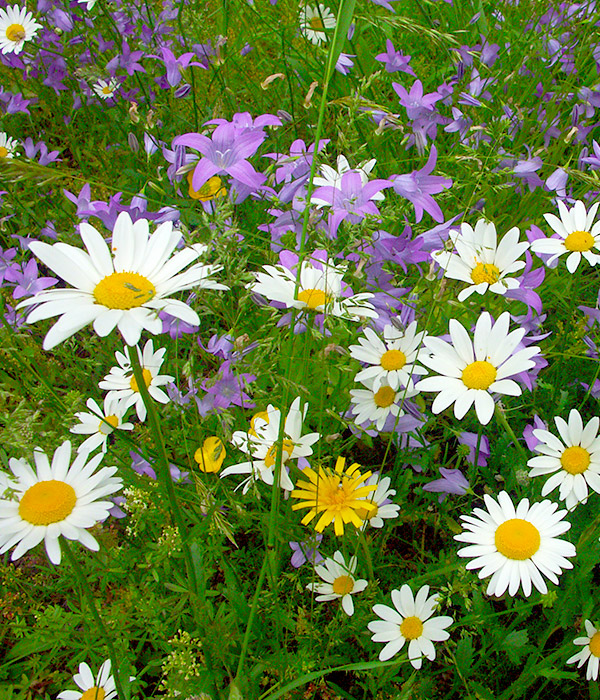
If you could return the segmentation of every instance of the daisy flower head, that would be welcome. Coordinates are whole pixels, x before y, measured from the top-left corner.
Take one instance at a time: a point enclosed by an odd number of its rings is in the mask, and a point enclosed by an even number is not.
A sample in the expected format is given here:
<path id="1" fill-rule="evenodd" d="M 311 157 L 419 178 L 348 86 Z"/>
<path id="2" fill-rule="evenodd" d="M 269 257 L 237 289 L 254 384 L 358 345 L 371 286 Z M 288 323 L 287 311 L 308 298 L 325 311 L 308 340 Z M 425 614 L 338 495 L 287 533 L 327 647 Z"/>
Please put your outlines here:
<path id="1" fill-rule="evenodd" d="M 378 431 L 383 431 L 386 427 L 392 429 L 386 423 L 389 417 L 396 418 L 405 414 L 401 407 L 405 399 L 411 398 L 418 393 L 411 382 L 408 387 L 396 391 L 383 382 L 375 392 L 374 387 L 374 379 L 363 380 L 364 389 L 355 389 L 350 391 L 352 405 L 351 410 L 356 416 L 355 422 L 359 425 L 363 425 L 373 423 Z"/>
<path id="2" fill-rule="evenodd" d="M 345 269 L 334 265 L 327 260 L 322 261 L 312 257 L 300 263 L 299 284 L 296 289 L 297 264 L 289 268 L 280 264 L 275 266 L 269 265 L 263 267 L 264 272 L 256 272 L 256 281 L 249 286 L 252 292 L 260 295 L 272 301 L 282 304 L 287 308 L 295 308 L 307 312 L 323 313 L 359 322 L 363 318 L 378 318 L 378 313 L 369 301 L 374 295 L 370 293 L 361 293 L 354 295 L 343 279 Z"/>
<path id="3" fill-rule="evenodd" d="M 560 500 L 564 501 L 569 511 L 579 503 L 586 503 L 588 496 L 588 486 L 600 494 L 600 439 L 598 432 L 600 421 L 599 417 L 594 417 L 583 426 L 582 417 L 576 409 L 572 409 L 567 422 L 559 416 L 554 419 L 562 441 L 549 431 L 542 429 L 533 429 L 533 436 L 539 441 L 533 450 L 541 455 L 528 460 L 528 465 L 531 469 L 529 476 L 553 475 L 544 484 L 541 495 L 546 496 L 558 486 Z"/>
<path id="4" fill-rule="evenodd" d="M 313 44 L 319 46 L 322 42 L 327 42 L 328 38 L 327 33 L 323 30 L 332 29 L 336 26 L 336 19 L 331 10 L 319 2 L 318 6 L 305 5 L 300 11 L 299 18 L 299 25 L 302 36 Z"/>
<path id="5" fill-rule="evenodd" d="M 518 288 L 519 284 L 518 280 L 508 276 L 524 269 L 526 262 L 518 260 L 529 247 L 529 242 L 519 242 L 520 230 L 516 227 L 510 228 L 498 245 L 495 225 L 480 218 L 473 229 L 469 223 L 462 223 L 459 231 L 451 230 L 449 235 L 453 248 L 456 252 L 441 250 L 432 252 L 432 257 L 445 272 L 445 276 L 465 282 L 470 285 L 458 294 L 458 301 L 463 302 L 473 293 L 484 294 L 487 290 L 502 295 L 508 290 Z"/>
<path id="6" fill-rule="evenodd" d="M 115 400 L 119 402 L 123 411 L 134 405 L 140 421 L 145 421 L 147 412 L 142 396 L 135 378 L 129 355 L 129 349 L 126 345 L 124 353 L 116 352 L 115 356 L 120 366 L 112 367 L 110 371 L 99 384 L 99 388 L 109 391 L 106 397 L 109 401 Z M 160 403 L 167 404 L 170 400 L 169 396 L 159 387 L 175 381 L 173 376 L 159 374 L 166 350 L 162 348 L 154 352 L 153 341 L 148 339 L 142 352 L 136 345 L 137 352 L 146 386 L 151 397 Z"/>
<path id="7" fill-rule="evenodd" d="M 397 392 L 401 386 L 408 386 L 414 376 L 427 375 L 427 370 L 416 363 L 418 354 L 424 339 L 427 335 L 425 331 L 417 332 L 417 322 L 413 321 L 403 331 L 391 324 L 386 325 L 383 330 L 383 339 L 369 327 L 364 329 L 364 337 L 358 338 L 359 345 L 353 345 L 349 346 L 350 356 L 370 366 L 360 371 L 355 377 L 357 382 L 373 381 L 372 389 L 376 392 L 384 383 Z"/>
<path id="8" fill-rule="evenodd" d="M 304 459 L 313 453 L 312 446 L 320 437 L 318 433 L 302 434 L 302 425 L 308 409 L 308 403 L 301 409 L 299 396 L 291 404 L 286 418 L 283 431 L 283 443 L 279 440 L 280 431 L 281 411 L 270 404 L 265 412 L 254 415 L 248 432 L 236 431 L 232 437 L 233 445 L 253 459 L 228 467 L 222 471 L 221 478 L 234 474 L 250 474 L 240 485 L 245 495 L 254 481 L 259 480 L 273 486 L 278 455 L 281 450 L 280 486 L 288 492 L 295 488 L 289 476 L 288 462 L 293 459 Z"/>
<path id="9" fill-rule="evenodd" d="M 4 132 L 0 132 L 0 159 L 6 158 L 8 159 L 13 158 L 20 143 L 15 139 L 10 137 Z"/>
<path id="10" fill-rule="evenodd" d="M 15 4 L 6 8 L 0 8 L 0 51 L 4 54 L 13 53 L 17 54 L 22 51 L 25 42 L 31 40 L 43 26 L 34 20 L 31 12 L 27 12 L 26 7 L 21 8 Z"/>
<path id="11" fill-rule="evenodd" d="M 440 594 L 429 595 L 429 585 L 422 586 L 414 597 L 410 587 L 405 583 L 400 590 L 395 589 L 391 593 L 393 608 L 380 604 L 374 606 L 372 611 L 382 619 L 368 623 L 368 628 L 373 634 L 372 641 L 386 643 L 379 655 L 379 661 L 387 661 L 397 654 L 408 640 L 408 658 L 415 669 L 421 669 L 423 656 L 434 661 L 436 654 L 433 643 L 447 640 L 450 635 L 446 630 L 454 621 L 448 616 L 433 617 Z"/>
<path id="12" fill-rule="evenodd" d="M 192 325 L 199 325 L 199 316 L 186 303 L 169 297 L 174 293 L 192 288 L 227 289 L 209 277 L 222 268 L 198 263 L 181 272 L 203 252 L 202 246 L 185 247 L 172 255 L 182 236 L 181 232 L 174 230 L 172 222 L 163 222 L 150 236 L 148 220 L 140 219 L 133 223 L 127 212 L 122 212 L 116 220 L 110 249 L 97 229 L 85 222 L 80 223 L 80 233 L 87 251 L 64 243 L 49 244 L 38 241 L 31 242 L 28 247 L 39 259 L 72 287 L 41 291 L 31 298 L 20 303 L 19 308 L 35 304 L 36 308 L 28 314 L 28 323 L 60 315 L 59 319 L 46 335 L 43 346 L 48 351 L 90 323 L 99 337 L 106 337 L 116 326 L 129 346 L 139 342 L 142 330 L 155 334 L 162 333 L 163 323 L 157 312 L 162 311 Z"/>
<path id="13" fill-rule="evenodd" d="M 376 487 L 365 483 L 371 475 L 370 470 L 362 474 L 359 470 L 361 466 L 355 463 L 345 468 L 345 458 L 338 456 L 334 470 L 319 465 L 317 472 L 308 466 L 304 468 L 301 479 L 296 483 L 296 487 L 290 495 L 302 501 L 291 506 L 293 510 L 305 508 L 310 509 L 301 522 L 307 526 L 316 516 L 320 516 L 314 528 L 318 532 L 322 532 L 333 521 L 335 534 L 339 536 L 343 535 L 344 525 L 350 523 L 358 529 L 362 527 L 364 521 L 357 513 L 374 510 L 376 506 L 367 499 Z"/>
<path id="14" fill-rule="evenodd" d="M 376 507 L 372 510 L 358 511 L 358 516 L 364 520 L 363 529 L 370 527 L 378 528 L 379 529 L 383 527 L 385 519 L 391 519 L 399 517 L 400 506 L 394 503 L 390 499 L 396 494 L 396 490 L 390 488 L 391 481 L 389 477 L 382 477 L 377 473 L 373 473 L 364 483 L 368 486 L 373 485 L 377 488 L 366 499 Z"/>
<path id="15" fill-rule="evenodd" d="M 542 574 L 556 584 L 563 569 L 570 569 L 574 565 L 565 557 L 573 557 L 576 553 L 574 545 L 557 537 L 570 529 L 571 524 L 563 519 L 567 510 L 557 510 L 557 504 L 547 500 L 530 505 L 528 499 L 521 500 L 516 508 L 508 494 L 504 491 L 499 494 L 497 501 L 485 493 L 484 499 L 487 510 L 476 508 L 471 515 L 462 515 L 464 531 L 454 537 L 457 541 L 469 543 L 467 547 L 460 549 L 457 555 L 474 559 L 466 564 L 466 569 L 480 569 L 479 578 L 491 577 L 486 591 L 487 595 L 501 596 L 507 589 L 510 596 L 515 596 L 520 586 L 527 598 L 532 592 L 532 584 L 544 595 L 548 590 Z"/>
<path id="16" fill-rule="evenodd" d="M 579 652 L 569 658 L 566 663 L 569 664 L 577 662 L 579 669 L 587 662 L 586 679 L 597 681 L 600 661 L 600 632 L 589 620 L 585 620 L 584 624 L 587 635 L 574 639 L 574 645 L 583 647 Z"/>
<path id="17" fill-rule="evenodd" d="M 544 217 L 557 236 L 535 240 L 531 244 L 531 250 L 536 253 L 551 255 L 546 264 L 550 264 L 563 254 L 568 254 L 566 266 L 570 273 L 574 273 L 580 263 L 582 256 L 594 267 L 600 260 L 600 221 L 593 223 L 599 204 L 594 204 L 587 212 L 583 201 L 577 200 L 572 208 L 568 209 L 564 202 L 559 201 L 558 205 L 560 218 L 551 213 L 544 214 Z"/>
<path id="18" fill-rule="evenodd" d="M 117 694 L 114 677 L 111 674 L 111 661 L 108 659 L 103 662 L 95 677 L 89 665 L 83 662 L 79 666 L 79 673 L 74 676 L 73 680 L 80 690 L 78 691 L 69 690 L 61 692 L 57 695 L 58 700 L 115 700 Z M 129 677 L 130 682 L 136 679 L 134 677 Z"/>
<path id="19" fill-rule="evenodd" d="M 105 100 L 113 97 L 117 88 L 118 88 L 119 84 L 116 80 L 111 78 L 108 82 L 100 78 L 97 82 L 93 87 L 93 89 L 97 96 Z"/>
<path id="20" fill-rule="evenodd" d="M 98 551 L 99 545 L 86 529 L 106 519 L 114 503 L 101 499 L 120 490 L 123 481 L 115 475 L 117 467 L 106 467 L 96 470 L 104 454 L 99 453 L 87 462 L 88 452 L 79 453 L 71 465 L 71 443 L 67 440 L 55 451 L 51 463 L 45 453 L 37 447 L 34 451 L 35 471 L 25 459 L 10 459 L 9 466 L 13 476 L 0 473 L 0 555 L 16 545 L 11 557 L 12 562 L 44 540 L 46 551 L 51 562 L 57 566 L 61 561 L 60 536 L 77 541 L 90 550 Z"/>
<path id="21" fill-rule="evenodd" d="M 127 409 L 117 400 L 106 397 L 104 401 L 104 409 L 100 408 L 96 402 L 91 398 L 85 403 L 90 412 L 76 412 L 75 417 L 81 422 L 70 429 L 71 433 L 91 435 L 78 447 L 77 452 L 85 451 L 90 452 L 101 446 L 102 453 L 107 452 L 108 437 L 115 429 L 122 430 L 133 430 L 133 424 L 122 421 Z"/>
<path id="22" fill-rule="evenodd" d="M 467 331 L 455 318 L 449 321 L 450 343 L 436 337 L 425 337 L 424 344 L 431 354 L 419 356 L 420 361 L 439 375 L 423 378 L 415 387 L 418 391 L 432 391 L 439 392 L 432 404 L 432 413 L 440 413 L 454 403 L 454 413 L 457 419 L 462 419 L 474 403 L 479 423 L 486 425 L 493 415 L 495 404 L 492 394 L 521 395 L 521 388 L 511 377 L 534 367 L 536 362 L 530 358 L 539 354 L 540 348 L 534 345 L 516 351 L 526 332 L 522 327 L 509 332 L 510 314 L 505 311 L 494 324 L 489 313 L 485 312 L 479 315 L 472 340 Z"/>
<path id="23" fill-rule="evenodd" d="M 319 602 L 331 601 L 339 598 L 344 611 L 348 616 L 352 616 L 354 612 L 354 605 L 351 595 L 364 591 L 369 583 L 363 579 L 355 579 L 354 575 L 356 570 L 357 562 L 356 557 L 352 557 L 347 565 L 341 551 L 336 551 L 332 558 L 325 559 L 323 563 L 315 566 L 314 571 L 325 583 L 312 582 L 307 585 L 308 590 L 319 594 L 316 599 Z"/>

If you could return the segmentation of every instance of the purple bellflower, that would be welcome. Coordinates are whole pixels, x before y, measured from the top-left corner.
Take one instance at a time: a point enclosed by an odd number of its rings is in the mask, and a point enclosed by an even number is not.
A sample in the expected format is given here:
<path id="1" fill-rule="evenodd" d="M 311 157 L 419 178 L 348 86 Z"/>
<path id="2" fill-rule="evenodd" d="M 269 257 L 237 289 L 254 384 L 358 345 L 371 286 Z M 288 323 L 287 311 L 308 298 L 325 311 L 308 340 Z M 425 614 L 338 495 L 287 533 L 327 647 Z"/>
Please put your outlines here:
<path id="1" fill-rule="evenodd" d="M 233 178 L 255 189 L 264 183 L 266 178 L 262 174 L 257 172 L 247 159 L 255 154 L 265 137 L 264 132 L 260 131 L 239 129 L 233 123 L 224 123 L 217 126 L 210 138 L 204 135 L 195 133 L 188 133 L 177 137 L 172 141 L 175 146 L 186 146 L 199 151 L 202 155 L 195 168 L 192 183 L 193 189 L 198 190 L 212 177 L 221 174 L 228 174 Z"/>
<path id="2" fill-rule="evenodd" d="M 347 219 L 350 223 L 355 224 L 362 220 L 368 215 L 379 217 L 379 212 L 373 200 L 373 196 L 386 188 L 391 187 L 391 183 L 387 180 L 374 180 L 364 183 L 361 173 L 354 171 L 348 171 L 342 175 L 338 188 L 330 185 L 317 188 L 312 197 L 311 201 L 319 207 L 330 206 L 332 210 L 329 216 L 330 237 L 335 238 L 341 221 Z"/>
<path id="3" fill-rule="evenodd" d="M 411 67 L 408 65 L 411 59 L 411 55 L 403 55 L 402 51 L 396 51 L 391 40 L 387 39 L 386 42 L 386 52 L 376 56 L 375 59 L 385 64 L 385 68 L 388 73 L 399 72 L 404 72 L 409 74 L 416 78 L 416 75 Z"/>
<path id="4" fill-rule="evenodd" d="M 424 491 L 432 492 L 440 494 L 439 499 L 440 504 L 445 499 L 447 494 L 464 495 L 470 488 L 469 482 L 459 470 L 440 467 L 439 471 L 443 478 L 429 482 L 422 487 Z"/>
<path id="5" fill-rule="evenodd" d="M 323 534 L 316 534 L 314 538 L 310 540 L 301 542 L 296 542 L 290 541 L 289 544 L 293 552 L 290 563 L 293 568 L 298 568 L 308 561 L 314 566 L 320 563 L 324 559 L 318 550 L 318 547 L 323 538 Z"/>
<path id="6" fill-rule="evenodd" d="M 405 107 L 408 118 L 414 120 L 424 116 L 429 112 L 433 112 L 435 103 L 443 97 L 437 92 L 424 94 L 423 90 L 423 86 L 420 80 L 416 80 L 408 92 L 400 83 L 393 83 L 392 86 L 399 98 L 400 104 Z"/>
<path id="7" fill-rule="evenodd" d="M 160 48 L 162 56 L 154 55 L 148 55 L 147 58 L 154 58 L 160 60 L 164 63 L 166 70 L 166 75 L 159 79 L 161 81 L 166 78 L 166 83 L 173 88 L 179 85 L 182 76 L 181 71 L 191 66 L 197 66 L 206 69 L 204 64 L 191 60 L 197 56 L 192 52 L 185 52 L 178 59 L 170 48 L 164 46 Z M 166 88 L 166 85 L 161 85 L 161 87 Z"/>
<path id="8" fill-rule="evenodd" d="M 437 160 L 437 149 L 432 147 L 427 163 L 422 169 L 408 174 L 391 176 L 393 189 L 399 195 L 409 200 L 413 204 L 417 223 L 422 220 L 423 212 L 427 211 L 436 222 L 443 222 L 444 218 L 441 209 L 432 196 L 452 186 L 452 179 L 436 176 L 429 175 L 435 167 Z"/>
<path id="9" fill-rule="evenodd" d="M 38 277 L 38 269 L 36 261 L 32 257 L 23 267 L 15 264 L 6 270 L 5 279 L 10 282 L 15 283 L 16 287 L 13 291 L 13 299 L 19 299 L 33 295 L 56 284 L 57 279 L 50 277 Z"/>

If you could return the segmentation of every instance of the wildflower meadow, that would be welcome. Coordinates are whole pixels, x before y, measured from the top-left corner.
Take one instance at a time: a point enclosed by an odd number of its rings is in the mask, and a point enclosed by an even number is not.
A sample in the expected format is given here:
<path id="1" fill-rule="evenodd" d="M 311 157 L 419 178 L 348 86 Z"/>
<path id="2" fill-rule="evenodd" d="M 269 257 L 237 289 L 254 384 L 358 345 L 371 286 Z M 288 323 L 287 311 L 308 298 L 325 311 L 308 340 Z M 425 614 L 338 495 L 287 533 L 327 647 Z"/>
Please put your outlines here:
<path id="1" fill-rule="evenodd" d="M 0 0 L 0 700 L 527 700 L 600 698 L 600 43 L 600 3 L 531 0 L 207 0 Z"/>

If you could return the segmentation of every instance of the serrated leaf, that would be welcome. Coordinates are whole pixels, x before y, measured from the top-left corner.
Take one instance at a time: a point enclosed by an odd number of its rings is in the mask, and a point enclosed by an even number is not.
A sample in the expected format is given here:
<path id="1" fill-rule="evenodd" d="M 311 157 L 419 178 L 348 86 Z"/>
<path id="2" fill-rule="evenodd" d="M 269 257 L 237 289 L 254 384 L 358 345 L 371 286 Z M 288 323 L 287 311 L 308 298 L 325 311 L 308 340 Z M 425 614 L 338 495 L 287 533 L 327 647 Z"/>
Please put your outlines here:
<path id="1" fill-rule="evenodd" d="M 473 647 L 471 638 L 467 637 L 460 640 L 457 645 L 455 655 L 457 666 L 460 673 L 464 676 L 470 675 L 471 671 L 471 666 L 473 659 Z"/>

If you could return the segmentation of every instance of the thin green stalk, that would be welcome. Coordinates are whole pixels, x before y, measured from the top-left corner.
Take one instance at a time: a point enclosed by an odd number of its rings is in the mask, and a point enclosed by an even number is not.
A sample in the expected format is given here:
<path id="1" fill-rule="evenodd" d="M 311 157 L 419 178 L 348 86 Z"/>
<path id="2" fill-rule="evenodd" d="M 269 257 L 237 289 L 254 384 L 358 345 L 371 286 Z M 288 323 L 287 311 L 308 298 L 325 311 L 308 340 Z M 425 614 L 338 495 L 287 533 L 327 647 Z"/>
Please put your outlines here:
<path id="1" fill-rule="evenodd" d="M 111 638 L 97 610 L 93 595 L 86 578 L 77 559 L 72 550 L 68 541 L 64 537 L 61 544 L 74 572 L 76 578 L 87 601 L 92 616 L 97 627 L 101 632 L 107 645 L 118 696 L 124 700 L 129 695 L 125 695 L 122 683 L 121 678 L 117 655 Z"/>
<path id="2" fill-rule="evenodd" d="M 168 456 L 157 412 L 143 377 L 143 370 L 139 359 L 137 346 L 129 350 L 129 355 L 136 383 L 147 410 L 150 425 L 158 455 L 158 477 L 166 491 L 170 507 L 180 538 L 185 564 L 188 583 L 191 588 L 189 592 L 193 612 L 203 632 L 210 628 L 210 619 L 209 612 L 206 606 L 202 606 L 202 618 L 200 618 L 200 599 L 198 593 L 198 584 L 190 549 L 184 517 L 178 502 L 170 473 Z M 211 653 L 205 644 L 203 650 L 207 666 L 212 676 L 215 668 Z M 221 696 L 213 681 L 215 696 Z"/>
<path id="3" fill-rule="evenodd" d="M 524 461 L 526 463 L 528 458 L 526 453 L 508 422 L 504 410 L 496 403 L 495 412 L 496 416 L 499 422 L 506 432 L 511 438 L 516 447 Z"/>
<path id="4" fill-rule="evenodd" d="M 243 667 L 248 649 L 250 635 L 251 631 L 258 607 L 258 599 L 263 587 L 269 560 L 267 552 L 263 560 L 252 602 L 251 608 L 243 639 L 234 682 L 235 683 L 242 673 Z"/>
<path id="5" fill-rule="evenodd" d="M 158 453 L 159 477 L 166 492 L 171 510 L 180 536 L 188 580 L 191 586 L 191 592 L 195 597 L 197 594 L 197 581 L 187 535 L 187 529 L 175 492 L 174 486 L 170 474 L 168 457 L 155 406 L 151 398 L 145 381 L 143 377 L 143 370 L 138 356 L 137 346 L 129 351 L 129 355 L 136 383 L 146 408 L 152 433 L 154 437 L 154 442 Z"/>

